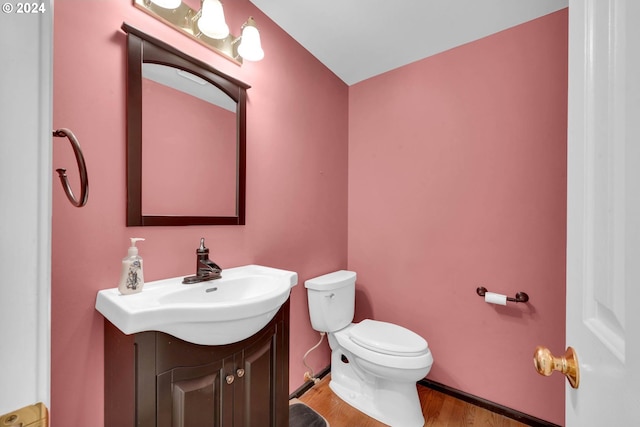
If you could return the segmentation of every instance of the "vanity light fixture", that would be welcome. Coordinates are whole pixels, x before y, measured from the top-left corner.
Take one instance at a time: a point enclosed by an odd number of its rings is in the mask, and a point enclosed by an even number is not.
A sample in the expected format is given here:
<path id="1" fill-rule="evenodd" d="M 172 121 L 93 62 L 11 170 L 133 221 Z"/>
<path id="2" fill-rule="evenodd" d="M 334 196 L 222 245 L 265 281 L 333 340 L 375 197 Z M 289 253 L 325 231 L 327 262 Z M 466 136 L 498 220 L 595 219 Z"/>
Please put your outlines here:
<path id="1" fill-rule="evenodd" d="M 260 36 L 254 18 L 250 16 L 241 28 L 242 34 L 238 37 L 231 34 L 225 20 L 224 11 L 220 0 L 201 0 L 201 10 L 194 10 L 181 0 L 133 0 L 135 6 L 152 16 L 239 65 L 245 60 L 252 61 L 258 61 L 264 58 L 264 52 L 261 46 Z"/>

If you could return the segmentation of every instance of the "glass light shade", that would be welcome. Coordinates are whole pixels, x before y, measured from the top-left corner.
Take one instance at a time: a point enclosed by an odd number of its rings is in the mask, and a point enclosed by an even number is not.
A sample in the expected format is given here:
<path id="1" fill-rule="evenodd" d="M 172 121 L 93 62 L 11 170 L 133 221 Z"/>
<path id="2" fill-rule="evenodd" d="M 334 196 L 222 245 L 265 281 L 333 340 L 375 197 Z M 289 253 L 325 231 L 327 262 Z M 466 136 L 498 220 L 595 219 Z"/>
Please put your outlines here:
<path id="1" fill-rule="evenodd" d="M 179 7 L 183 1 L 179 0 L 149 0 L 153 3 L 158 6 L 162 8 L 169 9 L 175 9 Z"/>
<path id="2" fill-rule="evenodd" d="M 198 27 L 201 32 L 207 36 L 214 39 L 225 39 L 229 34 L 229 29 L 226 23 L 222 5 L 219 0 L 204 0 L 202 6 L 201 15 L 197 22 Z"/>
<path id="3" fill-rule="evenodd" d="M 250 61 L 260 61 L 264 56 L 264 52 L 261 46 L 260 34 L 257 28 L 252 25 L 247 25 L 243 28 L 239 47 L 238 45 L 238 54 L 244 59 Z"/>

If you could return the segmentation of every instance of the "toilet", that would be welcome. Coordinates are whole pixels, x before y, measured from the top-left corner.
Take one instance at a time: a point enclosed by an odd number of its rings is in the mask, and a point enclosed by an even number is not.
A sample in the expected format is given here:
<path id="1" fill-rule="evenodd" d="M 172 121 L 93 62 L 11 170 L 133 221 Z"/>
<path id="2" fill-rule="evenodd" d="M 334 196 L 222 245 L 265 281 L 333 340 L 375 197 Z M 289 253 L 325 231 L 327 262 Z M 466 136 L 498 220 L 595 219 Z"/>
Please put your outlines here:
<path id="1" fill-rule="evenodd" d="M 341 270 L 305 281 L 312 327 L 317 331 L 327 333 L 331 351 L 331 375 L 330 388 L 338 397 L 367 415 L 385 424 L 395 427 L 421 427 L 425 424 L 415 383 L 426 376 L 432 367 L 433 359 L 426 340 L 408 329 L 391 323 L 367 319 L 357 323 L 352 323 L 354 317 L 356 272 Z"/>

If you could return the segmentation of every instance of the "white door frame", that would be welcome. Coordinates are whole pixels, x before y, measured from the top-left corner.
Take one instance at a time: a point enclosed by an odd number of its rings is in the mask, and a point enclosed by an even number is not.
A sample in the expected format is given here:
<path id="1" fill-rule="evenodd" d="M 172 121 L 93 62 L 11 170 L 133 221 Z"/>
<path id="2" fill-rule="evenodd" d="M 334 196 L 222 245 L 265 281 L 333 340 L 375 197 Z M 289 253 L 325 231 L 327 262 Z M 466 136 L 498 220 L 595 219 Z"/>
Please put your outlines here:
<path id="1" fill-rule="evenodd" d="M 2 58 L 0 71 L 0 199 L 0 313 L 0 415 L 40 402 L 50 407 L 50 309 L 52 145 L 52 102 L 53 0 L 43 0 L 46 11 L 33 14 L 17 14 L 17 2 L 8 0 L 0 13 L 0 51 Z"/>

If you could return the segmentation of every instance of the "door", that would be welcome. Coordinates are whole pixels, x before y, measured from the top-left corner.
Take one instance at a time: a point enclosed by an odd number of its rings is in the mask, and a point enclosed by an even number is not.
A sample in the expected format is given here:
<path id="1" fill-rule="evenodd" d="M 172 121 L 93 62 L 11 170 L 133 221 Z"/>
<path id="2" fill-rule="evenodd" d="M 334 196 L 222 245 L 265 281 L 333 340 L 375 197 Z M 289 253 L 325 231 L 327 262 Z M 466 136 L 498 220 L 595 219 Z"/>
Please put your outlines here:
<path id="1" fill-rule="evenodd" d="M 50 375 L 50 258 L 52 161 L 51 156 L 52 134 L 52 58 L 53 8 L 52 1 L 37 2 L 45 7 L 33 14 L 19 13 L 18 6 L 26 6 L 26 2 L 4 1 L 0 15 L 0 52 L 2 56 L 0 70 L 0 268 L 3 277 L 0 286 L 0 349 L 0 416 L 38 402 L 50 407 L 49 379 Z"/>
<path id="2" fill-rule="evenodd" d="M 237 403 L 235 417 L 236 425 L 247 427 L 277 426 L 276 422 L 277 406 L 282 400 L 283 396 L 277 394 L 277 375 L 279 371 L 277 364 L 277 338 L 276 329 L 280 324 L 270 328 L 263 337 L 244 350 L 238 364 L 237 376 L 239 380 L 235 390 Z"/>
<path id="3" fill-rule="evenodd" d="M 567 345 L 573 347 L 578 355 L 580 383 L 577 389 L 566 386 L 566 427 L 640 426 L 640 306 L 640 214 L 640 24 L 640 2 L 636 0 L 569 0 L 569 85 L 567 247 Z"/>
<path id="4" fill-rule="evenodd" d="M 249 427 L 287 427 L 289 423 L 288 395 L 289 391 L 289 300 L 287 300 L 274 322 L 239 353 L 235 356 L 238 368 L 236 372 L 234 421 L 236 426 Z"/>
<path id="5" fill-rule="evenodd" d="M 157 427 L 223 427 L 233 425 L 233 390 L 232 385 L 234 378 L 224 372 L 233 371 L 234 357 L 229 357 L 205 365 L 197 366 L 182 366 L 174 368 L 157 376 Z"/>

